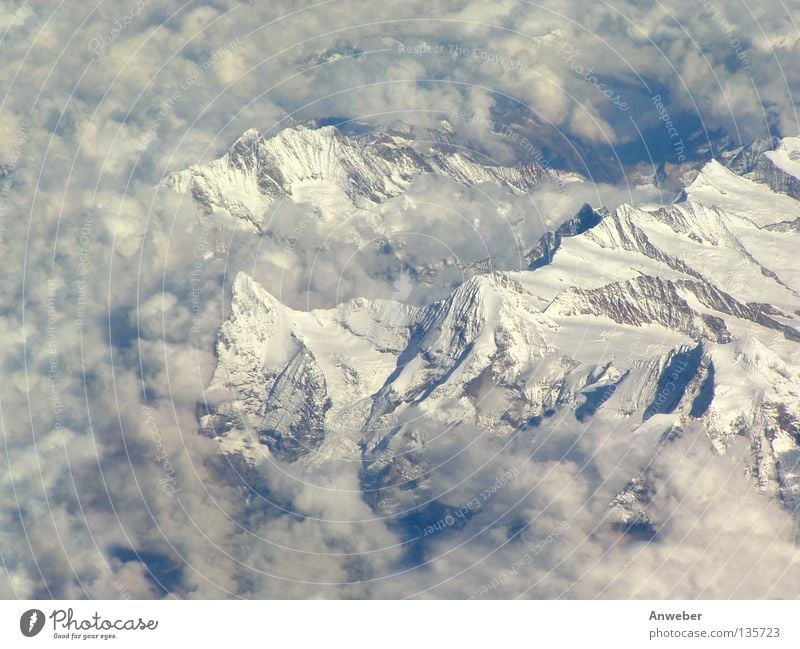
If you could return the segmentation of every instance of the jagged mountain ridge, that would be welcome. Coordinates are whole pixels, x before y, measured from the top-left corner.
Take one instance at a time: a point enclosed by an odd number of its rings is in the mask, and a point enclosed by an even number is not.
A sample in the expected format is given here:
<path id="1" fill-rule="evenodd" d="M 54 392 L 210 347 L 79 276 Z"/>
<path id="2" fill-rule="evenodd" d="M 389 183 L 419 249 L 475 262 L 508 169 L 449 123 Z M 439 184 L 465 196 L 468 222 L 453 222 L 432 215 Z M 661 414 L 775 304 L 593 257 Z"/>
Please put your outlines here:
<path id="1" fill-rule="evenodd" d="M 445 132 L 434 134 L 435 140 L 423 143 L 413 139 L 413 134 L 399 129 L 372 132 L 359 136 L 347 134 L 331 125 L 320 127 L 298 124 L 283 129 L 273 136 L 267 137 L 252 129 L 243 134 L 223 157 L 210 163 L 197 165 L 169 175 L 164 183 L 178 193 L 189 193 L 206 212 L 222 211 L 231 215 L 246 228 L 258 231 L 263 227 L 263 213 L 275 202 L 283 199 L 309 203 L 323 216 L 362 210 L 372 211 L 380 203 L 403 192 L 415 178 L 423 174 L 434 174 L 447 177 L 468 186 L 487 182 L 497 184 L 521 193 L 541 183 L 577 179 L 576 175 L 551 170 L 534 161 L 513 166 L 503 166 L 472 150 L 448 143 Z"/>
<path id="2" fill-rule="evenodd" d="M 725 165 L 738 174 L 760 183 L 768 185 L 773 191 L 786 194 L 796 199 L 800 198 L 800 181 L 797 176 L 800 172 L 800 137 L 787 137 L 782 139 L 774 138 L 759 139 L 748 145 L 727 153 L 723 158 Z"/>
<path id="3" fill-rule="evenodd" d="M 398 515 L 434 494 L 428 487 L 440 438 L 457 431 L 503 439 L 581 427 L 624 449 L 629 460 L 617 467 L 601 467 L 617 523 L 634 536 L 648 537 L 658 523 L 647 519 L 648 465 L 670 439 L 683 434 L 702 435 L 720 453 L 738 435 L 750 439 L 751 462 L 746 468 L 762 490 L 795 508 L 800 490 L 800 410 L 798 406 L 800 345 L 800 271 L 793 256 L 798 230 L 779 226 L 797 219 L 800 206 L 791 194 L 792 182 L 774 174 L 755 174 L 768 148 L 742 168 L 745 178 L 713 160 L 703 168 L 680 203 L 664 206 L 622 206 L 611 213 L 584 211 L 530 254 L 531 272 L 477 274 L 444 300 L 421 308 L 380 300 L 353 300 L 331 310 L 300 312 L 286 308 L 243 273 L 234 281 L 230 319 L 223 325 L 218 346 L 219 363 L 211 386 L 218 396 L 200 409 L 202 432 L 218 438 L 225 452 L 256 464 L 269 457 L 289 462 L 358 462 L 365 496 L 381 512 Z M 788 160 L 795 145 L 788 139 L 781 144 Z"/>

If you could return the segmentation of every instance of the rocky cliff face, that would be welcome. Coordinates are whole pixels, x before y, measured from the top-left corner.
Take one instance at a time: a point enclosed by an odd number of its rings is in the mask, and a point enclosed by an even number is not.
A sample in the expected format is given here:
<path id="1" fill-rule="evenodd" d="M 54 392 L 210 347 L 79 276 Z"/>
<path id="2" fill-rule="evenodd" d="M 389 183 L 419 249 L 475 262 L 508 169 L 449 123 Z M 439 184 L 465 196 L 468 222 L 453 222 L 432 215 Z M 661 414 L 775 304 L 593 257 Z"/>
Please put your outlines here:
<path id="1" fill-rule="evenodd" d="M 788 195 L 796 199 L 800 199 L 800 180 L 797 175 L 800 170 L 800 138 L 786 138 L 777 143 L 774 148 L 765 150 L 755 157 L 752 168 L 746 176 L 757 182 L 766 184 L 774 191 Z"/>

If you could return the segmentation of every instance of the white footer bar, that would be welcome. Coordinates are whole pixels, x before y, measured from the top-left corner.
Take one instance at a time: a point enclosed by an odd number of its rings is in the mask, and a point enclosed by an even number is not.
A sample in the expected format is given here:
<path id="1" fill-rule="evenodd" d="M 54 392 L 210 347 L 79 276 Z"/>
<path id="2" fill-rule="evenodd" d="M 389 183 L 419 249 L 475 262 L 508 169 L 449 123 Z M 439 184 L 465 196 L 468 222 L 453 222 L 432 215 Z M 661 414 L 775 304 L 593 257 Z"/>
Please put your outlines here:
<path id="1" fill-rule="evenodd" d="M 388 601 L 345 602 L 333 601 L 128 601 L 76 602 L 24 601 L 0 601 L 0 647 L 84 646 L 145 647 L 183 646 L 196 640 L 203 646 L 260 641 L 267 647 L 316 647 L 335 642 L 351 649 L 425 646 L 502 647 L 506 642 L 522 647 L 584 642 L 589 646 L 612 646 L 616 649 L 667 646 L 771 647 L 800 646 L 800 603 L 792 601 L 596 601 L 465 601 L 402 602 Z"/>

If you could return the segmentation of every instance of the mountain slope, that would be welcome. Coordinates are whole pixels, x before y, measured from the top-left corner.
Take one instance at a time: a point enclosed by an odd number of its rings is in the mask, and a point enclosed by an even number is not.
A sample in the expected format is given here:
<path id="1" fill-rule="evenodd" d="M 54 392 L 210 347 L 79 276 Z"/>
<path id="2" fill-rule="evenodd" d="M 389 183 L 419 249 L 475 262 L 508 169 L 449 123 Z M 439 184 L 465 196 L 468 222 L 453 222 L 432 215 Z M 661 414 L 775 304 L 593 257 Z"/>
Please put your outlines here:
<path id="1" fill-rule="evenodd" d="M 263 462 L 358 463 L 364 498 L 380 513 L 402 521 L 435 503 L 446 509 L 463 505 L 440 486 L 442 474 L 457 485 L 469 472 L 468 449 L 481 448 L 484 455 L 539 442 L 540 454 L 579 450 L 597 476 L 599 494 L 610 503 L 611 522 L 633 538 L 654 539 L 659 523 L 648 515 L 649 465 L 678 436 L 693 435 L 723 454 L 734 439 L 747 437 L 751 451 L 745 470 L 764 493 L 779 498 L 794 511 L 800 495 L 800 319 L 800 272 L 795 259 L 799 230 L 776 226 L 796 218 L 797 200 L 779 190 L 791 188 L 791 181 L 774 185 L 739 176 L 713 160 L 686 191 L 686 201 L 670 205 L 622 206 L 610 213 L 585 209 L 556 233 L 547 234 L 530 256 L 532 271 L 478 273 L 444 299 L 420 308 L 383 300 L 354 299 L 333 309 L 302 312 L 286 308 L 243 273 L 233 283 L 231 315 L 220 331 L 217 366 L 207 403 L 200 408 L 201 431 L 220 440 L 223 452 L 257 466 Z M 345 177 L 366 178 L 353 194 L 377 199 L 407 182 L 397 175 L 391 186 L 376 160 Z M 404 152 L 398 167 L 414 171 L 413 154 Z M 340 172 L 338 153 L 324 163 Z M 283 191 L 294 191 L 296 180 L 283 180 Z M 282 178 L 300 177 L 297 169 Z M 735 196 L 750 197 L 732 205 Z"/>
<path id="2" fill-rule="evenodd" d="M 575 174 L 560 174 L 534 162 L 508 167 L 501 166 L 470 150 L 453 146 L 442 139 L 420 144 L 401 131 L 382 131 L 358 137 L 345 134 L 333 126 L 316 127 L 300 124 L 281 130 L 276 136 L 266 137 L 251 129 L 237 140 L 223 157 L 208 164 L 196 165 L 167 177 L 165 184 L 179 193 L 189 193 L 207 212 L 222 211 L 234 216 L 245 228 L 258 231 L 262 228 L 264 212 L 276 201 L 285 200 L 310 204 L 322 217 L 346 214 L 355 210 L 374 210 L 382 201 L 402 193 L 415 178 L 423 174 L 437 174 L 467 185 L 494 183 L 520 193 L 544 182 L 558 182 L 562 177 L 573 178 Z"/>

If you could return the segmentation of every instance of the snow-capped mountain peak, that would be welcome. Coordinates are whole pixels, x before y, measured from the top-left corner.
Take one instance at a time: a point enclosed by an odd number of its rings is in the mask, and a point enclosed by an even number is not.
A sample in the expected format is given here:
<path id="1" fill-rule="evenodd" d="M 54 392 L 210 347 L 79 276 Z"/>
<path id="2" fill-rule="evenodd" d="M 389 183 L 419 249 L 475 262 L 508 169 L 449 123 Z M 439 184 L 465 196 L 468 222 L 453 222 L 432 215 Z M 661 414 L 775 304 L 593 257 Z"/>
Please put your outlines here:
<path id="1" fill-rule="evenodd" d="M 623 461 L 596 465 L 619 523 L 632 534 L 652 524 L 641 496 L 650 489 L 646 468 L 676 435 L 698 435 L 721 454 L 739 436 L 749 437 L 753 454 L 746 468 L 763 490 L 794 506 L 799 494 L 800 378 L 794 369 L 800 360 L 800 272 L 795 260 L 798 230 L 780 225 L 795 219 L 798 204 L 791 192 L 793 168 L 766 153 L 755 156 L 745 178 L 716 161 L 706 164 L 678 204 L 621 206 L 610 213 L 586 207 L 556 231 L 547 233 L 529 256 L 531 271 L 477 273 L 452 290 L 445 299 L 419 307 L 392 300 L 354 299 L 329 309 L 306 312 L 288 309 L 244 273 L 234 280 L 230 316 L 220 333 L 211 401 L 200 408 L 202 432 L 218 439 L 225 453 L 255 466 L 267 458 L 299 463 L 358 461 L 364 496 L 379 512 L 397 516 L 425 498 L 447 444 L 519 444 L 586 431 L 573 441 L 590 458 L 601 448 L 618 448 Z M 403 188 L 412 177 L 448 160 L 453 179 L 467 167 L 452 154 L 419 155 L 410 142 L 395 134 L 370 149 L 332 129 L 298 128 L 270 140 L 251 133 L 239 148 L 246 163 L 212 162 L 249 178 L 268 172 L 285 196 L 294 195 L 310 182 L 329 183 L 329 191 L 376 201 Z M 525 189 L 508 168 L 481 168 L 513 192 Z M 198 168 L 181 177 L 197 183 L 205 172 Z M 768 163 L 785 175 L 763 176 Z M 482 178 L 474 169 L 464 183 Z M 785 141 L 781 152 L 795 150 Z"/>
<path id="2" fill-rule="evenodd" d="M 372 209 L 386 199 L 401 194 L 415 178 L 423 174 L 443 175 L 463 184 L 495 183 L 520 193 L 542 182 L 559 180 L 559 173 L 533 163 L 509 167 L 500 165 L 473 151 L 455 148 L 444 140 L 420 144 L 397 131 L 378 131 L 359 137 L 346 135 L 333 126 L 316 127 L 300 124 L 282 129 L 274 136 L 266 137 L 251 129 L 236 141 L 225 155 L 211 163 L 197 165 L 170 175 L 164 182 L 178 193 L 190 193 L 207 212 L 221 210 L 239 220 L 244 227 L 258 230 L 262 227 L 264 213 L 274 202 L 281 199 L 309 203 L 324 217 L 356 209 Z"/>

